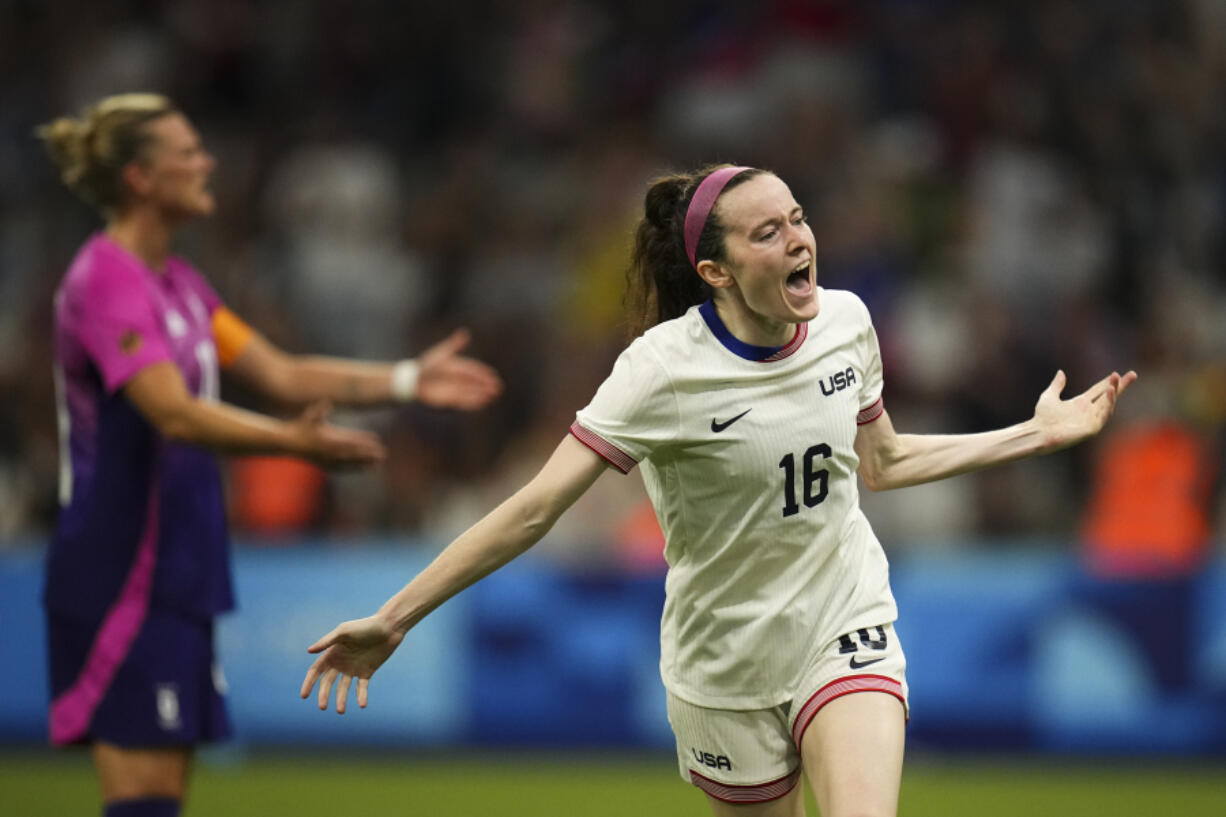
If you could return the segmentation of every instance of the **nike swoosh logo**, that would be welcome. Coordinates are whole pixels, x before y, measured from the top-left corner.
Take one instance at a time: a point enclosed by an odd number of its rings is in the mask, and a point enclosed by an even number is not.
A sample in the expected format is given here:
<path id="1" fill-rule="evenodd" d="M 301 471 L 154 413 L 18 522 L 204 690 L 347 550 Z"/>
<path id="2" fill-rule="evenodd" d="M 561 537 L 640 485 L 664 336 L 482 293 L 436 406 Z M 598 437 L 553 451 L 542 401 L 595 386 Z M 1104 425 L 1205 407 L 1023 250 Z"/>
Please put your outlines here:
<path id="1" fill-rule="evenodd" d="M 885 660 L 884 657 L 863 661 L 858 661 L 856 657 L 853 656 L 850 660 L 850 669 L 859 669 L 879 662 Z"/>
<path id="2" fill-rule="evenodd" d="M 750 408 L 738 415 L 722 423 L 717 422 L 717 420 L 713 418 L 711 424 L 711 431 L 717 433 L 721 432 L 740 419 L 749 413 L 753 409 Z"/>

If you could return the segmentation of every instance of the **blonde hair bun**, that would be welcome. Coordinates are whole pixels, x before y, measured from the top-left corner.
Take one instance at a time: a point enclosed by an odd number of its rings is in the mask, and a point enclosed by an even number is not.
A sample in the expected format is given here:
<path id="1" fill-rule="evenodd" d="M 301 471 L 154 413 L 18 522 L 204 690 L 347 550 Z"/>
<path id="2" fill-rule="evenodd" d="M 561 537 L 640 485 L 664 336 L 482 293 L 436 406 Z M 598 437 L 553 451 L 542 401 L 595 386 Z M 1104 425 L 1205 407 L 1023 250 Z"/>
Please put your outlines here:
<path id="1" fill-rule="evenodd" d="M 151 121 L 176 110 L 172 102 L 165 96 L 153 93 L 124 93 L 103 98 L 85 109 L 79 117 L 59 117 L 35 129 L 36 136 L 43 141 L 63 183 L 87 202 L 106 211 L 120 204 L 122 196 L 119 174 L 122 167 L 137 157 L 148 141 L 144 126 Z"/>

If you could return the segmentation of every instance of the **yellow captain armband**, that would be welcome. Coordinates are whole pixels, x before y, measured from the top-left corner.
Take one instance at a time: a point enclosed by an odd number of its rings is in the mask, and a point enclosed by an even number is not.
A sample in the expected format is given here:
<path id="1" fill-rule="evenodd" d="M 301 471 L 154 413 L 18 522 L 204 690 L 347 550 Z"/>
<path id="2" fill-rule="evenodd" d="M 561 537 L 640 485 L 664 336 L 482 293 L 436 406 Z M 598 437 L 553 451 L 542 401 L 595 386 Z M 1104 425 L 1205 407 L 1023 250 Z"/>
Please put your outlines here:
<path id="1" fill-rule="evenodd" d="M 219 366 L 224 369 L 233 364 L 256 332 L 226 306 L 220 306 L 212 312 L 211 321 L 212 332 L 217 349 Z"/>

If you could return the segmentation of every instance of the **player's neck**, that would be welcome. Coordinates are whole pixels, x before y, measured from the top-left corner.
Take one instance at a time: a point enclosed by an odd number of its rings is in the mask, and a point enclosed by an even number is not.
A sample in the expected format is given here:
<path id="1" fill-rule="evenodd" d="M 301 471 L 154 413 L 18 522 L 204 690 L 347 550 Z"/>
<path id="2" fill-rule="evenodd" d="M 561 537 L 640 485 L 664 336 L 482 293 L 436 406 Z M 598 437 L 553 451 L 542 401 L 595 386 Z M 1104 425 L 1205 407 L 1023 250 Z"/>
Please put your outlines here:
<path id="1" fill-rule="evenodd" d="M 165 272 L 174 232 L 173 227 L 156 215 L 141 209 L 134 209 L 116 217 L 109 222 L 106 228 L 107 236 L 143 261 L 153 271 L 160 274 Z"/>
<path id="2" fill-rule="evenodd" d="M 738 292 L 732 292 L 726 297 L 715 299 L 715 307 L 720 319 L 736 339 L 750 345 L 764 347 L 776 347 L 786 345 L 792 338 L 797 330 L 795 325 L 767 318 L 752 311 L 744 302 Z"/>

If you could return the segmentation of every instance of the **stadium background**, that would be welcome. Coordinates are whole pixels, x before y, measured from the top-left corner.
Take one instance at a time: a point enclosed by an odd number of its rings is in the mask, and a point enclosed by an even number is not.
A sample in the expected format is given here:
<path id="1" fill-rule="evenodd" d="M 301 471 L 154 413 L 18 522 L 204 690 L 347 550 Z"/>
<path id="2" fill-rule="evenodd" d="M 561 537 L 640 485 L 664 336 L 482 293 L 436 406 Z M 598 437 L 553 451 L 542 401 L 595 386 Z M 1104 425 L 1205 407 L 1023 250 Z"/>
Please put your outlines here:
<path id="1" fill-rule="evenodd" d="M 227 467 L 242 610 L 223 624 L 222 641 L 240 739 L 206 756 L 189 815 L 299 797 L 334 814 L 354 778 L 386 809 L 406 800 L 428 805 L 461 788 L 477 799 L 435 813 L 509 812 L 508 791 L 531 813 L 572 813 L 567 804 L 661 813 L 702 813 L 701 799 L 673 778 L 655 658 L 661 575 L 658 535 L 637 478 L 606 477 L 527 558 L 440 610 L 375 682 L 372 710 L 337 720 L 296 699 L 306 643 L 340 619 L 363 614 L 540 464 L 624 344 L 618 312 L 622 265 L 645 181 L 664 170 L 724 159 L 776 169 L 808 209 L 818 241 L 820 283 L 855 290 L 870 304 L 883 343 L 887 403 L 900 429 L 972 431 L 1022 420 L 1057 367 L 1077 390 L 1113 367 L 1142 373 L 1105 438 L 1057 456 L 864 500 L 892 561 L 914 696 L 902 814 L 978 812 L 1014 801 L 1066 813 L 1226 812 L 1226 599 L 1221 492 L 1212 481 L 1184 497 L 1166 436 L 1129 436 L 1156 429 L 1188 446 L 1187 461 L 1217 465 L 1226 410 L 1226 292 L 1224 278 L 1226 4 L 1206 0 L 994 4 L 940 0 L 601 3 L 567 0 L 418 2 L 0 1 L 0 619 L 0 798 L 40 815 L 91 802 L 89 767 L 43 749 L 45 678 L 37 599 L 41 553 L 53 518 L 57 461 L 48 345 L 51 291 L 95 217 L 57 185 L 30 129 L 106 93 L 143 88 L 168 92 L 196 122 L 217 159 L 218 216 L 189 230 L 182 245 L 239 313 L 285 348 L 394 359 L 461 325 L 472 328 L 475 354 L 497 365 L 509 387 L 497 406 L 470 418 L 412 408 L 344 418 L 377 429 L 392 445 L 392 462 L 378 473 L 333 477 L 277 459 L 233 459 Z M 1145 574 L 1112 575 L 1087 542 L 1119 504 L 1139 504 L 1163 532 L 1185 511 L 1187 536 Z M 1147 478 L 1116 496 L 1113 476 L 1125 470 Z M 239 392 L 226 398 L 274 412 Z"/>

